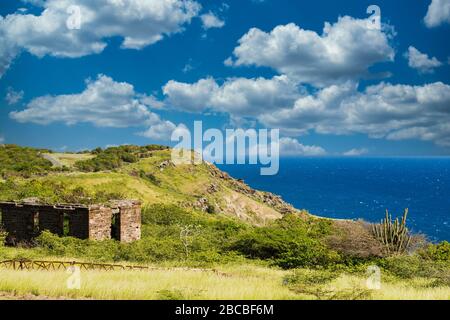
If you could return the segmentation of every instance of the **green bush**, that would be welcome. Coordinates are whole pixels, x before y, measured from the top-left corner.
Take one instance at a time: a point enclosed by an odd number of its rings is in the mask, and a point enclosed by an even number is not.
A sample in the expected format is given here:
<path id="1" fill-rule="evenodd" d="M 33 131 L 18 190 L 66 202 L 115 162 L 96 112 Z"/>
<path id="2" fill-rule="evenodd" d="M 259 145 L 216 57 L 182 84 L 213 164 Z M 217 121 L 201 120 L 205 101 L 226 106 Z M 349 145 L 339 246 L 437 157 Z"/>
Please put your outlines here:
<path id="1" fill-rule="evenodd" d="M 310 286 L 321 285 L 327 284 L 338 278 L 341 275 L 338 273 L 325 270 L 310 270 L 300 269 L 296 270 L 289 275 L 284 278 L 284 284 L 289 285 L 295 285 L 300 283 L 306 286 Z"/>
<path id="2" fill-rule="evenodd" d="M 18 176 L 29 177 L 35 174 L 45 174 L 52 170 L 52 163 L 49 161 L 41 157 L 41 153 L 48 153 L 52 151 L 44 149 L 37 149 L 25 147 L 21 147 L 16 145 L 4 145 L 0 147 L 0 176 L 4 178 L 11 176 Z"/>
<path id="3" fill-rule="evenodd" d="M 118 168 L 127 163 L 135 163 L 141 158 L 146 157 L 151 155 L 151 151 L 164 150 L 168 148 L 167 146 L 151 145 L 142 147 L 138 146 L 126 145 L 124 146 L 114 147 L 108 148 L 104 150 L 100 148 L 95 149 L 91 152 L 96 155 L 94 158 L 88 160 L 78 161 L 75 163 L 75 167 L 82 171 L 89 172 L 95 172 L 107 170 L 113 170 Z"/>
<path id="4" fill-rule="evenodd" d="M 438 244 L 431 244 L 427 246 L 424 250 L 420 251 L 420 255 L 425 258 L 435 261 L 448 262 L 450 262 L 450 243 L 446 241 L 444 241 Z"/>
<path id="5" fill-rule="evenodd" d="M 440 278 L 450 274 L 450 269 L 447 263 L 436 262 L 428 259 L 424 259 L 416 254 L 414 255 L 410 255 L 394 256 L 383 259 L 378 262 L 384 269 L 398 278 L 407 279 L 411 279 L 416 277 L 431 278 Z"/>
<path id="6" fill-rule="evenodd" d="M 142 224 L 150 224 L 165 225 L 165 226 L 177 224 L 188 224 L 193 222 L 196 220 L 193 215 L 179 207 L 174 205 L 167 205 L 157 204 L 155 205 L 147 206 L 142 209 Z"/>
<path id="7" fill-rule="evenodd" d="M 60 182 L 37 179 L 30 179 L 26 180 L 9 178 L 4 182 L 0 182 L 0 200 L 7 201 L 19 200 L 27 198 L 37 198 L 46 203 L 77 203 L 86 204 L 103 203 L 112 200 L 123 199 L 124 195 L 120 193 L 100 191 L 91 192 L 81 187 L 70 188 L 67 184 Z"/>
<path id="8" fill-rule="evenodd" d="M 161 182 L 154 174 L 145 172 L 145 170 L 141 169 L 138 174 L 138 176 L 142 179 L 146 180 L 153 184 L 157 186 L 160 186 Z"/>
<path id="9" fill-rule="evenodd" d="M 60 237 L 44 231 L 37 239 L 37 245 L 48 255 L 73 257 L 96 261 L 129 261 L 145 263 L 159 263 L 165 261 L 181 261 L 185 264 L 197 266 L 203 266 L 215 263 L 229 262 L 242 258 L 234 252 L 225 250 L 225 246 L 232 241 L 241 228 L 240 223 L 226 218 L 213 218 L 181 209 L 175 206 L 155 205 L 143 208 L 142 240 L 131 243 L 121 243 L 113 240 L 99 241 L 82 240 L 69 237 Z M 180 234 L 182 227 L 187 225 L 199 225 L 201 231 L 193 237 L 189 245 L 190 254 L 186 261 L 185 250 Z"/>
<path id="10" fill-rule="evenodd" d="M 371 297 L 371 293 L 368 289 L 356 284 L 349 287 L 336 290 L 329 286 L 331 282 L 339 277 L 340 273 L 327 270 L 306 270 L 295 270 L 292 274 L 285 277 L 284 280 L 284 284 L 291 290 L 298 294 L 302 294 L 314 297 L 319 300 L 357 300 L 368 299 Z"/>
<path id="11" fill-rule="evenodd" d="M 338 262 L 340 258 L 336 252 L 329 249 L 323 242 L 321 238 L 330 232 L 330 226 L 326 221 L 320 220 L 314 220 L 307 221 L 294 215 L 289 215 L 267 227 L 255 228 L 240 235 L 230 248 L 239 252 L 252 259 L 270 259 L 275 264 L 283 268 L 287 268 L 326 266 Z"/>

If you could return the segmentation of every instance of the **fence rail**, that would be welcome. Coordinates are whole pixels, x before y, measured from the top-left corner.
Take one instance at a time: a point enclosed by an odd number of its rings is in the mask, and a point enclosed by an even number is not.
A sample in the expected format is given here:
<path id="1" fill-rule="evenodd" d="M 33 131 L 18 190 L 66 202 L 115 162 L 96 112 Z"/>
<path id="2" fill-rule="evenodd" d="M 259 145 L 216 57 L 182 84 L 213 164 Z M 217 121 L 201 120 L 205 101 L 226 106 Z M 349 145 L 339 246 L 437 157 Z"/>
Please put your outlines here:
<path id="1" fill-rule="evenodd" d="M 131 266 L 111 264 L 91 263 L 82 262 L 56 261 L 46 261 L 24 260 L 7 260 L 0 262 L 0 268 L 2 267 L 15 270 L 45 270 L 50 271 L 65 270 L 70 267 L 76 266 L 80 268 L 80 270 L 101 270 L 105 271 L 122 270 L 148 270 L 152 267 L 140 266 Z"/>
<path id="2" fill-rule="evenodd" d="M 44 261 L 20 259 L 21 260 L 12 260 L 0 261 L 0 268 L 4 268 L 16 270 L 40 270 L 51 271 L 66 270 L 70 267 L 78 266 L 82 270 L 96 270 L 107 271 L 124 270 L 135 271 L 135 270 L 142 271 L 144 270 L 175 271 L 212 272 L 220 276 L 227 277 L 231 276 L 229 274 L 213 269 L 185 268 L 169 268 L 144 266 L 111 264 L 94 263 L 70 261 Z"/>

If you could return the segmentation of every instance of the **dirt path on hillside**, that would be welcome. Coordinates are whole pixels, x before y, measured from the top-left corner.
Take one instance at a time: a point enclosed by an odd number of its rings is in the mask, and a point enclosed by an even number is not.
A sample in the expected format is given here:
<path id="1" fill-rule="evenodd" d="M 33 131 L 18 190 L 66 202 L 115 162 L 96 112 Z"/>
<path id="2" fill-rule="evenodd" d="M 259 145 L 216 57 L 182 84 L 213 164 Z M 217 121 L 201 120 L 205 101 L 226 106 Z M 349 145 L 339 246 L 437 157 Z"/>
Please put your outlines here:
<path id="1" fill-rule="evenodd" d="M 41 157 L 51 162 L 53 166 L 58 167 L 62 167 L 63 165 L 59 160 L 49 154 L 41 154 Z"/>

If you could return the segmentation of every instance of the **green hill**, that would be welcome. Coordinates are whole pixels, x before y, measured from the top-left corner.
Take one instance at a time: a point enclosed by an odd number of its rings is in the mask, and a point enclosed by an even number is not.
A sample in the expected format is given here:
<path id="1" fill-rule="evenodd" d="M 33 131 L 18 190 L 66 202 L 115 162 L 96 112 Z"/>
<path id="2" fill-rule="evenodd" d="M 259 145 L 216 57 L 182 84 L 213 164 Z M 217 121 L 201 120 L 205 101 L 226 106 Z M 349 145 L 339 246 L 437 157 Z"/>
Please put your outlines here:
<path id="1" fill-rule="evenodd" d="M 340 292 L 340 281 L 356 278 L 363 280 L 369 266 L 379 266 L 390 283 L 391 291 L 374 296 L 388 297 L 407 286 L 410 298 L 432 294 L 438 297 L 448 296 L 450 283 L 450 243 L 432 244 L 414 234 L 405 251 L 395 252 L 386 249 L 386 243 L 374 235 L 371 224 L 360 221 L 339 221 L 313 216 L 306 211 L 294 208 L 275 195 L 253 189 L 206 162 L 198 165 L 174 165 L 171 161 L 171 149 L 161 146 L 124 146 L 79 153 L 55 153 L 45 150 L 6 145 L 0 148 L 0 201 L 36 198 L 45 203 L 99 203 L 114 199 L 137 199 L 142 201 L 142 240 L 127 244 L 111 240 L 99 242 L 57 236 L 44 231 L 33 244 L 26 244 L 26 248 L 3 247 L 4 234 L 0 229 L 0 260 L 15 259 L 59 259 L 152 264 L 162 266 L 203 267 L 238 270 L 250 269 L 270 276 L 280 293 L 280 297 L 356 298 L 367 297 L 367 291 L 358 287 Z M 15 290 L 7 285 L 13 274 L 2 280 L 8 288 L 0 286 L 0 291 Z M 275 271 L 280 269 L 295 270 L 290 273 Z M 24 283 L 23 292 L 33 289 Z M 330 292 L 327 288 L 333 284 L 336 288 Z M 158 296 L 154 291 L 149 296 Z M 255 285 L 261 282 L 253 279 Z M 181 276 L 177 270 L 177 280 Z"/>
<path id="2" fill-rule="evenodd" d="M 0 156 L 11 160 L 0 163 L 0 170 L 6 180 L 0 193 L 0 200 L 18 200 L 34 196 L 45 202 L 93 202 L 105 200 L 105 198 L 128 198 L 141 200 L 145 205 L 160 204 L 172 204 L 184 208 L 211 213 L 218 213 L 237 217 L 242 220 L 258 224 L 280 218 L 286 213 L 299 212 L 276 196 L 265 192 L 255 191 L 242 182 L 234 179 L 211 164 L 205 162 L 200 165 L 183 165 L 175 166 L 171 161 L 171 152 L 167 147 L 155 146 L 138 147 L 134 146 L 126 146 L 110 148 L 103 150 L 98 149 L 91 153 L 72 154 L 68 153 L 42 153 L 39 149 L 32 153 L 29 148 L 8 145 L 0 149 Z M 28 159 L 32 159 L 33 166 L 27 166 Z M 26 171 L 16 169 L 26 167 Z M 32 172 L 40 174 L 32 176 Z M 17 159 L 12 159 L 13 154 Z"/>

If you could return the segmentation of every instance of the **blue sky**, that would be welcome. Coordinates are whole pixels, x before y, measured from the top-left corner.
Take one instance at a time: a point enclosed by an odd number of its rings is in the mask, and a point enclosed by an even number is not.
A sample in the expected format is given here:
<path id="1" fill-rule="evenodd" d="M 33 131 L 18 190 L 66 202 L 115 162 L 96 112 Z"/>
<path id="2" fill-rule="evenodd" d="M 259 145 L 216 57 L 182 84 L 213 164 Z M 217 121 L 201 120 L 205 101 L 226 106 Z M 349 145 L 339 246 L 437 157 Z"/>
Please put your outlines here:
<path id="1" fill-rule="evenodd" d="M 191 128 L 195 120 L 202 120 L 205 127 L 223 128 L 277 128 L 281 130 L 284 149 L 297 156 L 320 155 L 427 156 L 450 154 L 450 2 L 443 0 L 425 0 L 369 1 L 357 0 L 333 1 L 234 0 L 216 1 L 151 0 L 125 0 L 126 7 L 115 7 L 106 1 L 69 0 L 23 1 L 3 0 L 0 7 L 0 140 L 6 143 L 73 151 L 107 145 L 160 143 L 171 145 L 169 139 L 171 131 L 184 126 Z M 367 6 L 377 4 L 381 10 L 381 29 L 367 27 Z M 67 29 L 68 8 L 75 5 L 80 8 L 81 24 L 79 29 Z"/>

